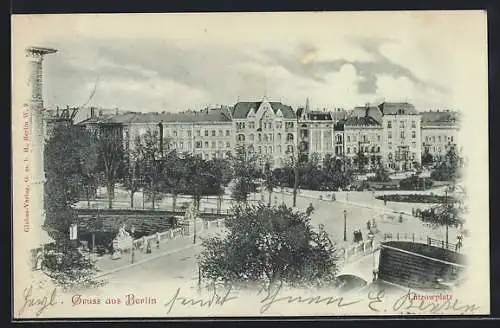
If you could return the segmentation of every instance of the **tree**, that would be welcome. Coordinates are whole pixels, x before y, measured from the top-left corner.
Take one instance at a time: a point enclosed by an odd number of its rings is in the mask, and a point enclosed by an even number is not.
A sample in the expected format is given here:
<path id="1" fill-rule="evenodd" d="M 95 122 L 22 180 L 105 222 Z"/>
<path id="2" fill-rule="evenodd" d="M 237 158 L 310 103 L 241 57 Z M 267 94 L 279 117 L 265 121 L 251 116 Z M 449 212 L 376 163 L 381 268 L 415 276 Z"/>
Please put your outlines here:
<path id="1" fill-rule="evenodd" d="M 218 176 L 211 171 L 210 163 L 197 156 L 190 155 L 186 155 L 183 159 L 186 175 L 186 193 L 193 197 L 194 211 L 193 217 L 195 221 L 200 209 L 200 202 L 202 197 L 209 194 L 216 193 L 220 190 L 222 182 L 218 178 Z M 196 243 L 196 230 L 194 231 L 193 242 Z M 194 229 L 196 228 L 196 222 L 193 223 Z"/>
<path id="2" fill-rule="evenodd" d="M 382 165 L 380 165 L 377 169 L 373 178 L 369 178 L 370 181 L 381 182 L 387 182 L 391 181 L 389 174 L 386 168 Z"/>
<path id="3" fill-rule="evenodd" d="M 461 176 L 461 169 L 463 164 L 463 160 L 456 151 L 455 147 L 451 147 L 446 154 L 442 160 L 436 165 L 434 169 L 431 173 L 431 178 L 435 180 L 442 181 L 447 181 L 459 179 Z"/>
<path id="4" fill-rule="evenodd" d="M 176 203 L 177 197 L 180 191 L 185 189 L 184 183 L 186 176 L 185 168 L 181 159 L 176 151 L 172 150 L 165 156 L 164 163 L 163 177 L 165 181 L 166 190 L 172 195 L 172 203 L 173 211 L 177 210 L 176 209 Z"/>
<path id="5" fill-rule="evenodd" d="M 268 193 L 268 206 L 271 206 L 272 202 L 272 194 L 274 190 L 278 185 L 278 178 L 273 172 L 270 168 L 270 166 L 267 162 L 265 167 L 264 174 L 264 187 L 265 189 Z"/>
<path id="6" fill-rule="evenodd" d="M 217 213 L 220 214 L 224 193 L 224 186 L 228 184 L 231 180 L 232 175 L 231 174 L 230 163 L 224 159 L 217 158 L 210 161 L 209 164 L 212 168 L 211 171 L 215 176 L 217 182 L 220 186 L 217 191 Z"/>
<path id="7" fill-rule="evenodd" d="M 92 140 L 91 134 L 82 128 L 72 125 L 68 126 L 60 125 L 55 128 L 52 135 L 46 144 L 44 153 L 45 157 L 45 167 L 46 179 L 44 191 L 46 218 L 45 224 L 49 230 L 49 234 L 57 241 L 63 241 L 69 239 L 69 228 L 76 218 L 76 214 L 72 207 L 79 199 L 85 191 L 80 188 L 82 182 L 88 184 L 90 183 L 90 177 L 96 170 L 97 161 L 95 144 Z"/>
<path id="8" fill-rule="evenodd" d="M 95 170 L 97 163 L 96 143 L 92 140 L 92 135 L 87 131 L 79 127 L 71 125 L 67 126 L 61 125 L 55 127 L 53 133 L 45 145 L 45 170 L 46 174 L 45 191 L 45 201 L 46 219 L 44 225 L 47 229 L 50 236 L 55 240 L 57 244 L 47 246 L 44 252 L 42 260 L 42 269 L 57 285 L 64 288 L 97 286 L 103 283 L 93 279 L 97 269 L 91 261 L 86 259 L 79 253 L 74 244 L 69 243 L 69 226 L 76 221 L 77 216 L 72 206 L 80 199 L 82 191 L 80 183 L 91 176 Z"/>
<path id="9" fill-rule="evenodd" d="M 249 194 L 253 189 L 253 179 L 256 175 L 257 170 L 255 165 L 258 161 L 257 155 L 244 146 L 238 146 L 235 151 L 235 154 L 230 154 L 229 159 L 232 169 L 233 176 L 236 182 L 232 194 L 233 199 L 239 202 L 246 202 Z"/>
<path id="10" fill-rule="evenodd" d="M 304 213 L 298 212 L 284 205 L 276 207 L 269 207 L 261 204 L 256 206 L 236 207 L 234 216 L 227 218 L 225 224 L 228 232 L 225 237 L 217 236 L 207 239 L 203 243 L 204 248 L 199 258 L 200 269 L 202 277 L 210 282 L 237 283 L 254 283 L 270 285 L 284 283 L 296 286 L 303 285 L 327 285 L 334 282 L 337 269 L 338 253 L 329 240 L 325 241 L 311 228 L 309 219 Z"/>
<path id="11" fill-rule="evenodd" d="M 134 196 L 136 192 L 140 190 L 141 187 L 143 187 L 143 181 L 141 175 L 140 165 L 135 150 L 131 150 L 125 162 L 124 175 L 123 173 L 122 181 L 124 188 L 129 191 L 130 195 L 130 204 L 131 208 L 134 208 Z"/>
<path id="12" fill-rule="evenodd" d="M 144 187 L 150 195 L 153 210 L 155 207 L 156 196 L 159 191 L 162 176 L 163 156 L 160 151 L 160 140 L 158 131 L 147 130 L 145 134 L 136 138 L 135 141 L 135 147 L 137 154 L 137 159 L 139 166 L 141 176 L 144 182 Z M 168 142 L 164 143 L 168 145 Z"/>
<path id="13" fill-rule="evenodd" d="M 345 188 L 353 182 L 353 172 L 348 166 L 346 162 L 346 158 L 334 158 L 329 155 L 326 155 L 323 164 L 323 169 L 325 173 L 326 184 L 330 190 L 337 190 L 340 188 Z"/>
<path id="14" fill-rule="evenodd" d="M 446 229 L 446 245 L 448 245 L 449 239 L 448 233 L 449 231 L 449 227 L 459 227 L 464 223 L 463 214 L 464 213 L 463 209 L 458 202 L 454 201 L 449 201 L 427 210 L 421 211 L 421 217 L 422 221 L 428 223 L 434 227 L 439 227 L 444 226 Z"/>
<path id="15" fill-rule="evenodd" d="M 433 164 L 434 160 L 432 153 L 431 155 L 428 148 L 426 147 L 424 150 L 424 151 L 421 158 L 421 162 L 423 166 L 429 166 Z"/>
<path id="16" fill-rule="evenodd" d="M 111 209 L 113 204 L 115 183 L 116 183 L 118 170 L 122 165 L 123 157 L 123 148 L 121 134 L 121 130 L 111 125 L 102 125 L 99 130 L 100 133 L 98 137 L 98 150 L 106 181 L 106 186 L 108 198 L 108 208 Z"/>

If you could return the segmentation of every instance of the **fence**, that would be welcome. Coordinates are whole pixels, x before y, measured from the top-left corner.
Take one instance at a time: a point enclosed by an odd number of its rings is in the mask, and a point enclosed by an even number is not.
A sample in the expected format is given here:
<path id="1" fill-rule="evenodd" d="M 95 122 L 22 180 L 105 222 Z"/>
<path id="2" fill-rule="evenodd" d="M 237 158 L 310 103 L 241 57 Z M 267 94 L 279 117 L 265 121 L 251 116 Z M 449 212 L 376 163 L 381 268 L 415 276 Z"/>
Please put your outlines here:
<path id="1" fill-rule="evenodd" d="M 460 246 L 461 246 L 459 242 L 457 243 L 450 243 L 443 240 L 434 239 L 429 237 L 427 237 L 427 244 L 431 246 L 439 247 L 450 250 L 456 252 L 457 252 L 460 250 Z"/>
<path id="2" fill-rule="evenodd" d="M 427 237 L 419 236 L 417 236 L 413 233 L 399 233 L 399 232 L 394 234 L 392 233 L 384 233 L 384 241 L 393 240 L 402 241 L 423 242 L 427 242 Z"/>
<path id="3" fill-rule="evenodd" d="M 190 225 L 186 225 L 179 228 L 172 229 L 162 232 L 158 232 L 154 234 L 137 239 L 133 241 L 133 246 L 135 249 L 143 251 L 146 250 L 148 244 L 155 243 L 160 243 L 166 240 L 172 240 L 180 237 L 189 236 L 190 234 Z M 224 225 L 224 221 L 219 219 L 220 220 L 208 221 L 204 221 L 198 222 L 196 227 L 197 231 L 201 232 L 211 227 L 221 227 Z"/>
<path id="4" fill-rule="evenodd" d="M 421 236 L 417 236 L 413 233 L 397 233 L 394 235 L 391 233 L 384 233 L 384 241 L 391 240 L 404 241 L 408 241 L 424 243 L 428 245 L 442 248 L 450 250 L 455 252 L 459 252 L 461 247 L 460 243 L 450 243 L 443 240 L 435 239 L 427 236 L 425 237 Z"/>
<path id="5" fill-rule="evenodd" d="M 362 241 L 345 248 L 342 257 L 344 263 L 358 259 L 363 256 L 369 254 L 373 253 L 379 249 L 379 245 L 372 239 L 368 240 Z"/>

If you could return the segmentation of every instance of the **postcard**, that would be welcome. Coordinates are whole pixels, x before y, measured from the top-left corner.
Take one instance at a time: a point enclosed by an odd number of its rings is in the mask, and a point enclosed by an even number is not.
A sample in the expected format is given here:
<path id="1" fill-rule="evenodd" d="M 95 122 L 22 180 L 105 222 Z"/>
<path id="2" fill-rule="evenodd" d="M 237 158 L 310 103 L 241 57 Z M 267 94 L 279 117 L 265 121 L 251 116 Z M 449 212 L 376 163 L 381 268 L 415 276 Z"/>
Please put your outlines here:
<path id="1" fill-rule="evenodd" d="M 402 11 L 398 12 L 354 12 L 13 15 L 12 21 L 13 266 L 13 319 L 234 317 L 486 315 L 490 313 L 489 236 L 487 13 L 483 11 Z"/>

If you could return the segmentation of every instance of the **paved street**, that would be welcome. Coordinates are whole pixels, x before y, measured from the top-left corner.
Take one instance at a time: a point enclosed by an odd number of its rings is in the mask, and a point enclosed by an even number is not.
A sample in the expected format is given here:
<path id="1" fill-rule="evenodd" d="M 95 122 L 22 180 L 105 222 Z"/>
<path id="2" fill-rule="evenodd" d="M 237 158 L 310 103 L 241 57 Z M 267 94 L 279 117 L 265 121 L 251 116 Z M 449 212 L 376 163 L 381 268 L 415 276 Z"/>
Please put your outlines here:
<path id="1" fill-rule="evenodd" d="M 384 213 L 389 213 L 393 210 L 411 212 L 412 207 L 425 208 L 432 205 L 426 204 L 417 204 L 395 203 L 391 202 L 384 206 L 383 201 L 375 200 L 371 192 L 350 192 L 348 196 L 344 193 L 337 193 L 338 201 L 324 200 L 318 200 L 319 192 L 303 191 L 297 198 L 297 209 L 304 211 L 311 202 L 315 209 L 311 217 L 311 224 L 316 227 L 320 224 L 324 224 L 326 230 L 330 235 L 332 240 L 342 245 L 351 244 L 353 229 L 361 229 L 366 240 L 366 222 L 372 218 L 376 219 L 380 233 L 376 235 L 376 240 L 382 240 L 384 233 L 390 233 L 410 236 L 415 233 L 415 239 L 424 241 L 427 236 L 443 240 L 445 236 L 445 227 L 435 229 L 423 224 L 419 219 L 406 214 L 401 224 L 399 220 L 399 215 L 392 213 L 394 219 L 385 221 L 380 217 Z M 198 271 L 196 263 L 196 258 L 201 249 L 200 244 L 193 245 L 191 236 L 180 240 L 170 241 L 169 244 L 162 245 L 161 250 L 153 249 L 153 254 L 143 254 L 151 257 L 146 261 L 105 276 L 110 284 L 117 286 L 123 285 L 130 286 L 146 282 L 160 281 L 179 282 L 193 281 L 192 285 L 196 286 Z M 342 272 L 352 274 L 358 271 L 366 280 L 370 280 L 374 261 L 378 259 L 377 255 L 368 255 L 346 266 Z M 292 206 L 292 195 L 275 192 L 272 197 L 273 204 L 284 202 Z M 347 210 L 347 242 L 343 243 L 344 217 L 343 210 Z M 457 229 L 449 228 L 449 242 L 456 242 Z M 249 200 L 254 201 L 262 200 L 262 194 L 251 194 Z M 268 201 L 268 193 L 264 192 L 264 202 Z M 347 202 L 362 204 L 363 206 L 354 205 Z M 163 202 L 171 202 L 164 198 Z M 210 204 L 214 201 L 204 201 Z M 230 205 L 226 203 L 226 208 Z"/>

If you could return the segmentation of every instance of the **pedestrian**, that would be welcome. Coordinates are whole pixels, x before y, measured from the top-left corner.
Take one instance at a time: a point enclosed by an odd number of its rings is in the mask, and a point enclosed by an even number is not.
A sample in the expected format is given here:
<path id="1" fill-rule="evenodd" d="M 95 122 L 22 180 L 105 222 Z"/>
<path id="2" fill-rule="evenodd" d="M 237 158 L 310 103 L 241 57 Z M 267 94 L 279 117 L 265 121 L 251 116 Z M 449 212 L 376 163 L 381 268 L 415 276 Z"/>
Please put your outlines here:
<path id="1" fill-rule="evenodd" d="M 131 250 L 131 263 L 133 264 L 135 260 L 135 250 L 133 247 Z"/>
<path id="2" fill-rule="evenodd" d="M 147 242 L 146 253 L 148 254 L 152 252 L 151 246 L 151 242 L 149 239 Z"/>
<path id="3" fill-rule="evenodd" d="M 458 235 L 457 237 L 457 241 L 456 248 L 457 252 L 460 252 L 462 245 L 462 241 L 463 237 L 462 235 Z"/>
<path id="4" fill-rule="evenodd" d="M 156 234 L 156 248 L 159 249 L 160 247 L 160 235 L 158 231 Z"/>
<path id="5" fill-rule="evenodd" d="M 367 230 L 369 230 L 370 232 L 371 228 L 371 222 L 369 219 L 366 224 L 367 224 Z"/>
<path id="6" fill-rule="evenodd" d="M 401 223 L 403 223 L 403 216 L 404 215 L 400 214 L 399 221 Z"/>
<path id="7" fill-rule="evenodd" d="M 388 205 L 387 204 L 387 200 L 385 195 L 384 197 L 384 206 Z"/>
<path id="8" fill-rule="evenodd" d="M 311 202 L 306 210 L 306 214 L 309 216 L 313 213 L 314 209 L 313 205 L 312 204 Z"/>

